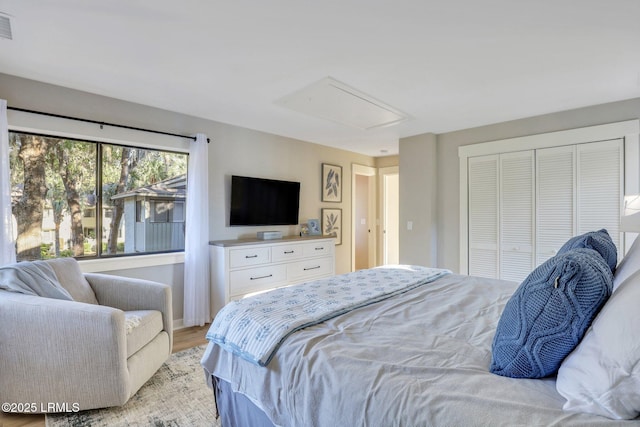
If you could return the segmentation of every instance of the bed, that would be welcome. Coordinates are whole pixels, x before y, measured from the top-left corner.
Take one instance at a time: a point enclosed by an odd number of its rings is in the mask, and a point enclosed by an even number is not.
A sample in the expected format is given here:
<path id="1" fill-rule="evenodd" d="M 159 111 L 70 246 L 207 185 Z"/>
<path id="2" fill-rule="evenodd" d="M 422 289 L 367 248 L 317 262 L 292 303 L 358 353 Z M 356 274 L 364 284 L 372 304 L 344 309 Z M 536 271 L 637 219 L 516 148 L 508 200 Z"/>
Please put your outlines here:
<path id="1" fill-rule="evenodd" d="M 640 298 L 640 275 L 635 273 L 636 258 L 640 259 L 640 249 L 634 244 L 628 256 L 635 260 L 620 264 L 609 288 L 613 295 L 599 307 L 580 342 L 562 363 L 559 373 L 539 378 L 514 378 L 491 373 L 492 358 L 501 316 L 522 287 L 519 283 L 459 275 L 445 272 L 426 282 L 339 312 L 285 333 L 269 357 L 251 358 L 232 345 L 224 345 L 211 329 L 207 335 L 211 340 L 202 359 L 208 384 L 212 387 L 223 426 L 521 426 L 567 426 L 640 425 L 637 414 L 640 389 L 632 358 L 638 356 L 635 344 L 619 351 L 601 351 L 602 347 L 628 341 L 629 328 L 611 327 L 624 322 L 631 328 L 640 327 L 640 322 L 628 303 L 635 297 Z M 625 393 L 622 411 L 601 413 L 579 403 L 587 397 L 583 389 L 595 380 L 597 388 L 605 388 L 609 400 L 619 404 L 619 393 Z M 610 375 L 612 360 L 605 360 L 603 367 L 591 360 L 609 357 L 625 358 L 625 372 Z M 242 303 L 264 308 L 271 300 L 268 293 Z M 617 420 L 624 409 L 628 410 L 625 420 Z M 564 384 L 563 395 L 557 389 L 561 378 Z M 346 282 L 351 278 L 350 274 L 336 277 Z M 625 385 L 622 390 L 613 390 L 618 386 L 609 382 Z M 406 270 L 419 267 L 389 266 Z M 230 312 L 223 309 L 216 319 Z M 569 400 L 574 405 L 567 410 Z"/>

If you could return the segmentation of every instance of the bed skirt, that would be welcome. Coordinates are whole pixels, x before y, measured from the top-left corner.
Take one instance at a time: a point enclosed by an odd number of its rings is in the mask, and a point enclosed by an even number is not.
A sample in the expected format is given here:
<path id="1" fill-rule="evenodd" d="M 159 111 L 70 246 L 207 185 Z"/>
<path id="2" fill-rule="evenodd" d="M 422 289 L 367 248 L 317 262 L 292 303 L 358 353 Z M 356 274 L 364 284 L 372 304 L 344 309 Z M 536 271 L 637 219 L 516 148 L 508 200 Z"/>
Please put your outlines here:
<path id="1" fill-rule="evenodd" d="M 222 427 L 275 427 L 267 415 L 244 395 L 233 391 L 231 385 L 227 382 L 212 375 L 212 380 L 217 413 L 218 413 Z"/>

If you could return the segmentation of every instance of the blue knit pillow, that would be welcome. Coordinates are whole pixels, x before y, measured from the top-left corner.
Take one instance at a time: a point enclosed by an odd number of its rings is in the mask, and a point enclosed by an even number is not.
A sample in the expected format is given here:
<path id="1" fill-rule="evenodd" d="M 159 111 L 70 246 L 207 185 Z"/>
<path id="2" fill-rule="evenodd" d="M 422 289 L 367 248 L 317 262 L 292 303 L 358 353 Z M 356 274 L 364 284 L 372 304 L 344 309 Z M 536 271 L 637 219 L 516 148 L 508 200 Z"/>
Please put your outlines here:
<path id="1" fill-rule="evenodd" d="M 562 246 L 557 254 L 561 254 L 577 248 L 587 248 L 596 250 L 604 259 L 609 266 L 612 272 L 615 272 L 617 261 L 617 249 L 606 229 L 602 229 L 598 231 L 588 232 L 570 239 Z"/>
<path id="2" fill-rule="evenodd" d="M 492 360 L 490 371 L 499 375 L 516 378 L 542 378 L 556 373 L 562 361 L 574 348 L 579 342 L 599 310 L 611 294 L 613 275 L 601 256 L 595 250 L 582 248 L 572 250 L 548 260 L 533 271 L 520 285 L 507 303 L 498 324 L 492 347 Z"/>

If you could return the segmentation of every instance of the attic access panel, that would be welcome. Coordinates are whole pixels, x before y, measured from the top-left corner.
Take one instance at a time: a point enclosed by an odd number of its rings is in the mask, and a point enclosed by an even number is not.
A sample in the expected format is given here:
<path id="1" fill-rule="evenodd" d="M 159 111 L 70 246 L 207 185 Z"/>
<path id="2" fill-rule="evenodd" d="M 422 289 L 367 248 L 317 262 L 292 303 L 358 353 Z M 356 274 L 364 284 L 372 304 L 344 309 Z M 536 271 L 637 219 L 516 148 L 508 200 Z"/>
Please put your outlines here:
<path id="1" fill-rule="evenodd" d="M 276 101 L 277 105 L 312 116 L 319 117 L 364 130 L 394 125 L 409 119 L 407 114 L 345 84 L 330 77 L 321 80 Z"/>

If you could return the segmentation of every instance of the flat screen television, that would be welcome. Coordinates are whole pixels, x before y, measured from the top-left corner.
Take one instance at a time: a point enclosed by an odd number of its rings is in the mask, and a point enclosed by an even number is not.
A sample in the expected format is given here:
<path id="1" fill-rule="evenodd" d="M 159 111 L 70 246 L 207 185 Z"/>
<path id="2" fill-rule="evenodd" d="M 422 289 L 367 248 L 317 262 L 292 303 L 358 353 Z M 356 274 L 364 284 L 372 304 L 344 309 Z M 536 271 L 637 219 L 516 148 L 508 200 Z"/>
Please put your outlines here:
<path id="1" fill-rule="evenodd" d="M 276 180 L 232 175 L 231 180 L 230 226 L 288 225 L 298 225 L 300 186 L 299 182 Z"/>

